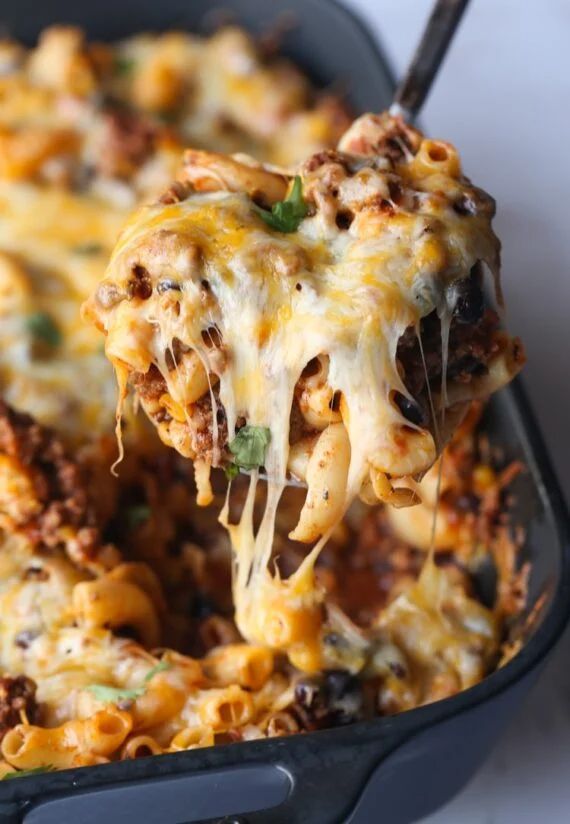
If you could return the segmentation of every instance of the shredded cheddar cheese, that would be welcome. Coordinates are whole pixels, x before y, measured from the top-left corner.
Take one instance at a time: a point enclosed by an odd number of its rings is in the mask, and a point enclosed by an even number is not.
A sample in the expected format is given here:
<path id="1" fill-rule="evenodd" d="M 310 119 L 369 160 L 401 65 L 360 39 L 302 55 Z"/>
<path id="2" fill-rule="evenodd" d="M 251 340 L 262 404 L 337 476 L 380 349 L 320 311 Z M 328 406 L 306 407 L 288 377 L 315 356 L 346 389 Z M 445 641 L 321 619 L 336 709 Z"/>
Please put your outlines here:
<path id="1" fill-rule="evenodd" d="M 449 425 L 461 417 L 466 401 L 497 388 L 488 374 L 480 387 L 474 380 L 459 404 L 453 395 L 458 388 L 445 380 L 449 330 L 458 298 L 454 286 L 483 263 L 498 277 L 499 244 L 491 228 L 492 202 L 462 176 L 458 156 L 450 144 L 428 140 L 396 119 L 367 116 L 356 122 L 340 142 L 340 150 L 309 158 L 291 183 L 287 199 L 273 205 L 271 212 L 259 210 L 254 198 L 271 202 L 286 173 L 240 159 L 189 152 L 182 176 L 191 186 L 176 202 L 145 206 L 125 225 L 104 279 L 85 311 L 106 334 L 106 354 L 119 369 L 145 374 L 156 367 L 166 390 L 149 411 L 163 439 L 194 459 L 205 459 L 192 440 L 187 371 L 178 365 L 175 348 L 197 358 L 209 380 L 213 445 L 207 461 L 220 466 L 226 448 L 217 435 L 218 408 L 222 410 L 230 445 L 243 422 L 271 433 L 262 464 L 268 483 L 266 509 L 258 529 L 254 530 L 253 509 L 258 473 L 253 471 L 250 489 L 239 524 L 230 524 L 227 504 L 220 519 L 230 532 L 235 558 L 234 597 L 238 627 L 248 640 L 287 651 L 294 664 L 309 671 L 320 668 L 321 596 L 313 576 L 313 566 L 328 536 L 370 477 L 374 492 L 383 499 L 400 495 L 401 504 L 415 502 L 408 490 L 393 490 L 388 478 L 419 476 L 431 467 L 446 437 L 435 419 L 430 427 L 411 422 L 394 402 L 394 393 L 409 394 L 399 370 L 397 344 L 409 328 L 418 330 L 422 318 L 436 311 L 441 323 L 442 384 L 433 393 L 438 417 L 450 409 Z M 341 398 L 339 423 L 330 422 L 314 444 L 306 467 L 307 497 L 292 538 L 317 544 L 290 579 L 282 581 L 269 570 L 277 508 L 289 473 L 291 412 L 297 387 L 307 366 L 323 356 L 328 360 L 327 386 Z M 515 373 L 514 342 L 505 337 L 496 359 Z M 459 213 L 456 203 L 470 201 L 469 213 Z M 392 143 L 399 147 L 394 158 L 389 154 Z M 172 437 L 176 428 L 185 440 Z M 172 410 L 173 402 L 186 418 Z"/>

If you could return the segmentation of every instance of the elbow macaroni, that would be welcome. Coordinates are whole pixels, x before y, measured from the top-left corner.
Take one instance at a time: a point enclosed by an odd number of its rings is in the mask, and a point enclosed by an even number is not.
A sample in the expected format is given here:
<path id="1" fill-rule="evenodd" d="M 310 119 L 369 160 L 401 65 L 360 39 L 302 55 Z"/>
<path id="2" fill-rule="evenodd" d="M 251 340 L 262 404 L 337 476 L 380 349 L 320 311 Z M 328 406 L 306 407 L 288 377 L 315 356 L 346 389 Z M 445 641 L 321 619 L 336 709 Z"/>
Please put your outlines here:
<path id="1" fill-rule="evenodd" d="M 234 591 L 237 623 L 246 640 L 285 651 L 298 667 L 316 667 L 321 622 L 317 619 L 322 598 L 312 572 L 318 554 L 356 496 L 400 508 L 417 504 L 420 496 L 408 485 L 432 466 L 472 400 L 485 388 L 506 382 L 521 366 L 520 344 L 489 325 L 490 349 L 479 375 L 447 375 L 452 327 L 461 289 L 479 288 L 474 279 L 483 262 L 498 276 L 498 242 L 491 227 L 493 201 L 462 176 L 458 155 L 450 144 L 425 138 L 416 130 L 388 115 L 363 115 L 345 134 L 336 153 L 322 153 L 307 160 L 295 178 L 243 156 L 187 150 L 176 193 L 135 213 L 121 234 L 103 282 L 84 306 L 85 316 L 103 330 L 136 385 L 142 404 L 165 442 L 195 461 L 199 504 L 211 502 L 210 468 L 240 462 L 236 443 L 249 429 L 265 431 L 263 450 L 252 460 L 248 450 L 242 469 L 263 469 L 269 480 L 265 517 L 257 533 L 252 520 L 257 473 L 238 526 L 228 524 L 228 502 L 221 517 L 230 530 L 236 564 Z M 316 544 L 291 581 L 268 580 L 276 511 L 288 475 L 306 482 L 307 495 L 290 540 Z M 422 366 L 412 367 L 410 349 L 402 343 L 429 318 L 437 318 L 441 329 L 437 351 L 428 351 L 429 364 L 440 359 L 442 373 L 430 376 L 420 341 Z M 300 199 L 300 185 L 303 199 L 295 226 L 279 226 L 279 201 Z M 405 385 L 421 369 L 419 403 Z M 294 593 L 299 579 L 303 579 L 301 606 Z M 310 624 L 312 635 L 300 637 Z"/>
<path id="2" fill-rule="evenodd" d="M 62 769 L 99 763 L 101 759 L 114 753 L 118 748 L 131 730 L 132 722 L 130 716 L 126 713 L 117 711 L 103 710 L 86 719 L 69 721 L 59 727 L 48 729 L 21 724 L 6 733 L 1 746 L 2 754 L 8 763 L 19 769 L 28 769 L 38 766 L 53 766 Z"/>
<path id="3" fill-rule="evenodd" d="M 73 607 L 79 621 L 88 628 L 110 627 L 114 628 L 132 627 L 144 643 L 151 647 L 157 645 L 159 638 L 159 622 L 155 607 L 149 596 L 138 586 L 125 580 L 115 580 L 109 575 L 93 581 L 77 583 L 73 591 Z"/>

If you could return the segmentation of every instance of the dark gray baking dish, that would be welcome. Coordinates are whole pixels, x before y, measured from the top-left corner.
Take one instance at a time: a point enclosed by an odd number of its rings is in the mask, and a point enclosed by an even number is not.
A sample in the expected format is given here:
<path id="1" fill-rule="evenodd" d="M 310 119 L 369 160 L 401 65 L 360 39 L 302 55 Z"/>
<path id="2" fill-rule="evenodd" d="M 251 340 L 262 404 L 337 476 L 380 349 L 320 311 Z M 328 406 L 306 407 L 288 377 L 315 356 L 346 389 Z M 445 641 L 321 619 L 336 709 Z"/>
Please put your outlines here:
<path id="1" fill-rule="evenodd" d="M 546 602 L 521 652 L 506 666 L 476 686 L 452 698 L 396 716 L 310 734 L 227 746 L 5 781 L 0 788 L 0 823 L 53 824 L 185 824 L 224 821 L 228 824 L 374 824 L 406 824 L 424 816 L 452 797 L 477 769 L 526 694 L 567 621 L 570 607 L 570 535 L 568 513 L 520 382 L 494 399 L 485 418 L 491 443 L 501 445 L 509 459 L 522 459 L 529 471 L 517 480 L 517 521 L 527 528 L 526 554 L 532 559 L 529 610 L 545 592 Z M 293 12 L 297 24 L 284 39 L 283 49 L 319 83 L 346 90 L 354 111 L 381 110 L 388 102 L 393 82 L 385 61 L 363 24 L 341 7 L 325 0 L 225 0 L 222 8 L 253 32 L 265 31 L 284 12 Z M 43 26 L 56 22 L 73 22 L 84 26 L 91 37 L 112 39 L 143 29 L 187 28 L 198 32 L 216 23 L 213 11 L 219 4 L 204 0 L 82 0 L 19 0 L 0 12 L 7 31 L 31 42 Z"/>

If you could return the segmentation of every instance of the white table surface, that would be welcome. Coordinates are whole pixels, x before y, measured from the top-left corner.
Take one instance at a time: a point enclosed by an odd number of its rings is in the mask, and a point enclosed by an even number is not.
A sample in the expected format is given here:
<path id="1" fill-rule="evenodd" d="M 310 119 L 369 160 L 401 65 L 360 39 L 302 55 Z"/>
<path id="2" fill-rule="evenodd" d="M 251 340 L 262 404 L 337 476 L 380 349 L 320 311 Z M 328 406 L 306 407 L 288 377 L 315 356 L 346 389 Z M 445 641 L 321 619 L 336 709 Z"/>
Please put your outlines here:
<path id="1" fill-rule="evenodd" d="M 451 140 L 459 148 L 466 173 L 495 196 L 498 206 L 496 229 L 503 242 L 503 281 L 509 305 L 509 327 L 524 338 L 529 359 L 524 380 L 567 496 L 570 488 L 570 321 L 570 108 L 570 4 L 565 0 L 472 0 L 422 115 L 422 123 L 433 136 Z M 520 714 L 479 773 L 457 798 L 422 824 L 567 824 L 570 820 L 570 634 L 566 635 Z M 430 0 L 345 0 L 363 15 L 381 40 L 398 73 L 403 70 L 432 4 Z"/>

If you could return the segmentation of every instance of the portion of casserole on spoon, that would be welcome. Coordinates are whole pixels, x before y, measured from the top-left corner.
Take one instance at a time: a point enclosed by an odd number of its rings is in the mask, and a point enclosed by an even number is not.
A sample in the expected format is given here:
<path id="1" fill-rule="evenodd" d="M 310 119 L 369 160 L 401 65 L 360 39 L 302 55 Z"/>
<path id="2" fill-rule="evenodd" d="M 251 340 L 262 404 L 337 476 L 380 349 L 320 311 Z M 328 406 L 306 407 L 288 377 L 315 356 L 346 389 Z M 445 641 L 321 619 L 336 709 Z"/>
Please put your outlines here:
<path id="1" fill-rule="evenodd" d="M 340 141 L 338 150 L 321 152 L 293 171 L 258 164 L 248 157 L 188 150 L 178 181 L 155 204 L 141 208 L 125 226 L 105 277 L 84 312 L 106 335 L 105 349 L 118 374 L 122 403 L 130 382 L 163 441 L 194 461 L 200 502 L 210 502 L 209 468 L 224 467 L 230 479 L 241 470 L 251 473 L 250 489 L 238 523 L 231 523 L 227 504 L 221 516 L 231 535 L 235 556 L 234 595 L 238 626 L 247 639 L 285 650 L 295 665 L 311 671 L 322 666 L 322 597 L 314 583 L 313 569 L 318 553 L 356 495 L 369 504 L 380 501 L 400 507 L 419 501 L 416 482 L 433 464 L 474 399 L 485 397 L 506 384 L 520 369 L 525 359 L 520 341 L 500 330 L 498 316 L 486 303 L 483 286 L 486 269 L 492 273 L 499 304 L 499 243 L 491 227 L 495 202 L 462 175 L 458 154 L 450 144 L 428 139 L 396 117 L 367 114 L 356 121 Z M 295 574 L 285 581 L 269 570 L 276 511 L 286 483 L 306 483 L 308 494 L 290 538 L 315 545 Z M 259 474 L 268 477 L 267 497 L 262 521 L 254 526 L 253 505 Z"/>

